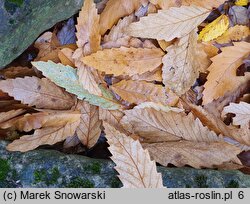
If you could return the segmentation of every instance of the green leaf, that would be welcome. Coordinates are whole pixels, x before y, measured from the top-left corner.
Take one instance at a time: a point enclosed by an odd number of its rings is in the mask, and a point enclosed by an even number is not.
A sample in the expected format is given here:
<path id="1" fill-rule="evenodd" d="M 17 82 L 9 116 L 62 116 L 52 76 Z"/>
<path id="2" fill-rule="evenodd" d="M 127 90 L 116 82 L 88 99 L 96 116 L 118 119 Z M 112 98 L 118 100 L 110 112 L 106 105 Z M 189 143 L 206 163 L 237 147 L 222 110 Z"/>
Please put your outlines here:
<path id="1" fill-rule="evenodd" d="M 57 64 L 51 61 L 45 62 L 40 61 L 38 62 L 32 62 L 33 67 L 34 66 L 43 73 L 43 75 L 52 81 L 59 86 L 65 88 L 67 92 L 74 94 L 79 98 L 77 99 L 85 100 L 89 102 L 90 104 L 98 106 L 104 109 L 114 110 L 118 109 L 122 107 L 123 106 L 116 101 L 110 99 L 110 97 L 106 98 L 105 97 L 106 94 L 102 97 L 96 95 L 90 94 L 87 90 L 83 89 L 78 80 L 78 76 L 76 71 L 77 70 L 69 66 L 65 66 L 61 64 Z"/>

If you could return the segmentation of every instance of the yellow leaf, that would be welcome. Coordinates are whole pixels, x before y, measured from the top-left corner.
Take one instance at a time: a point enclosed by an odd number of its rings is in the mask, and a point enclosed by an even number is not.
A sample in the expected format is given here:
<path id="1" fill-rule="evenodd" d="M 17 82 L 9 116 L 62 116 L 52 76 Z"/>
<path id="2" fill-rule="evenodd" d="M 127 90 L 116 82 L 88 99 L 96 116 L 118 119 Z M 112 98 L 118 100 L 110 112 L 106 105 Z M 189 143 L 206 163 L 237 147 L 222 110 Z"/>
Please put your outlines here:
<path id="1" fill-rule="evenodd" d="M 211 23 L 205 26 L 205 27 L 200 33 L 198 39 L 204 41 L 204 42 L 208 42 L 215 39 L 223 34 L 228 29 L 229 25 L 229 19 L 226 15 L 222 15 L 219 17 Z"/>
<path id="2" fill-rule="evenodd" d="M 247 6 L 249 1 L 250 0 L 236 0 L 235 5 L 240 6 Z"/>
<path id="3" fill-rule="evenodd" d="M 89 148 L 93 147 L 95 145 L 99 138 L 101 134 L 101 122 L 99 119 L 99 107 L 91 105 L 87 102 L 83 101 L 79 101 L 77 105 L 76 110 L 79 110 L 81 113 L 80 123 L 76 131 L 78 137 L 82 144 Z"/>
<path id="4" fill-rule="evenodd" d="M 130 35 L 136 37 L 146 38 L 150 38 L 160 40 L 170 41 L 176 38 L 180 38 L 185 36 L 195 29 L 196 27 L 206 19 L 210 12 L 211 11 L 201 7 L 193 6 L 183 6 L 179 8 L 175 7 L 171 7 L 170 9 L 166 10 L 160 10 L 155 14 L 149 14 L 148 16 L 140 18 L 139 22 L 132 23 L 127 29 L 126 32 Z"/>
<path id="5" fill-rule="evenodd" d="M 161 63 L 162 57 L 164 53 L 158 48 L 151 49 L 143 48 L 130 48 L 120 47 L 122 48 L 117 48 L 102 50 L 104 51 L 99 51 L 91 55 L 83 57 L 82 61 L 87 65 L 94 68 L 107 74 L 113 74 L 116 76 L 123 75 L 127 75 L 132 76 L 136 74 L 142 74 L 146 72 L 155 70 Z"/>
<path id="6" fill-rule="evenodd" d="M 215 40 L 217 43 L 223 44 L 226 43 L 230 43 L 232 41 L 239 41 L 249 36 L 250 34 L 250 30 L 248 26 L 239 25 L 235 25 L 237 26 L 231 27 L 221 36 L 219 37 Z"/>
<path id="7" fill-rule="evenodd" d="M 20 139 L 16 140 L 7 146 L 7 150 L 11 151 L 15 151 L 26 152 L 34 149 L 42 145 L 52 145 L 56 143 L 60 142 L 64 140 L 68 137 L 73 136 L 79 124 L 80 120 L 75 121 L 77 122 L 71 123 L 67 123 L 66 125 L 58 127 L 49 127 L 36 130 L 33 135 L 26 135 L 21 137 Z"/>
<path id="8" fill-rule="evenodd" d="M 236 72 L 238 67 L 243 63 L 243 60 L 247 58 L 250 53 L 250 43 L 244 42 L 235 42 L 233 46 L 221 48 L 223 52 L 211 59 L 213 63 L 208 69 L 209 73 L 210 72 L 207 78 L 207 81 L 204 86 L 205 89 L 203 93 L 203 104 L 207 104 L 220 97 L 224 96 L 227 92 L 234 91 L 242 84 L 248 81 L 250 76 L 246 71 L 245 76 L 237 76 Z"/>
<path id="9" fill-rule="evenodd" d="M 136 141 L 122 133 L 121 133 L 107 123 L 105 122 L 104 124 L 106 136 L 108 140 L 109 145 L 110 145 L 109 149 L 112 155 L 111 159 L 115 162 L 116 165 L 115 169 L 119 172 L 119 178 L 122 182 L 124 188 L 163 188 L 162 178 L 161 174 L 157 172 L 156 165 L 155 161 L 151 161 L 148 151 L 143 149 L 139 141 Z"/>
<path id="10" fill-rule="evenodd" d="M 146 82 L 142 81 L 124 80 L 120 82 L 116 84 L 115 84 L 111 87 L 113 91 L 117 94 L 124 100 L 130 102 L 128 103 L 133 103 L 137 104 L 142 103 L 147 101 L 158 102 L 164 104 L 166 104 L 167 100 L 167 98 L 165 94 L 164 88 L 162 85 L 158 85 L 151 83 Z"/>

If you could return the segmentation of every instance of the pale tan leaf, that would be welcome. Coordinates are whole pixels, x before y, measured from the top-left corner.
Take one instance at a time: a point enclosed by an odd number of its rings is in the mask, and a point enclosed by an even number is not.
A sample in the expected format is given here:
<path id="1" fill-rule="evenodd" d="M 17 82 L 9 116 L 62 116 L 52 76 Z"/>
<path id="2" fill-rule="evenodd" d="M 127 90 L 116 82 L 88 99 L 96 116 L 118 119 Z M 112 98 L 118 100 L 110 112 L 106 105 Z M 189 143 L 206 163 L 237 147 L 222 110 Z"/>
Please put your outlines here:
<path id="1" fill-rule="evenodd" d="M 108 29 L 112 28 L 114 24 L 116 24 L 120 18 L 131 14 L 136 10 L 143 4 L 146 5 L 147 1 L 148 0 L 109 0 L 107 3 L 105 8 L 101 14 L 100 21 L 100 31 L 101 35 L 104 35 Z"/>
<path id="2" fill-rule="evenodd" d="M 99 84 L 101 81 L 97 72 L 97 71 L 92 68 L 87 66 L 82 63 L 80 67 L 78 67 L 77 74 L 79 76 L 79 80 L 81 84 L 84 89 L 88 90 L 88 92 L 95 95 L 102 96 L 102 93 L 100 87 L 99 89 Z"/>
<path id="3" fill-rule="evenodd" d="M 142 137 L 145 142 L 153 142 L 176 141 L 183 139 L 193 141 L 216 141 L 221 140 L 215 133 L 211 131 L 206 127 L 203 126 L 199 119 L 195 120 L 193 115 L 189 113 L 188 117 L 185 113 L 175 112 L 172 108 L 172 110 L 168 112 L 162 111 L 158 111 L 152 108 L 138 109 L 134 109 L 125 111 L 125 115 L 121 122 L 125 128 L 134 133 Z"/>
<path id="4" fill-rule="evenodd" d="M 230 105 L 224 108 L 223 112 L 223 116 L 224 115 L 228 113 L 232 113 L 235 114 L 235 117 L 233 117 L 233 125 L 241 125 L 239 126 L 249 125 L 250 119 L 250 104 L 244 102 L 240 102 L 239 104 L 234 103 L 230 103 Z"/>
<path id="5" fill-rule="evenodd" d="M 183 5 L 188 6 L 194 5 L 209 9 L 216 8 L 218 7 L 226 1 L 224 0 L 212 0 L 214 1 L 208 0 L 148 0 L 155 5 L 158 5 L 160 8 L 165 9 L 169 9 L 171 7 L 179 7 Z"/>
<path id="6" fill-rule="evenodd" d="M 209 15 L 210 11 L 201 7 L 193 6 L 183 6 L 179 8 L 173 7 L 168 10 L 159 10 L 157 14 L 150 14 L 146 17 L 142 17 L 139 22 L 133 23 L 130 25 L 126 31 L 130 35 L 136 37 L 146 38 L 150 38 L 160 40 L 170 41 L 176 38 L 180 38 L 185 36 L 195 29 L 198 25 L 202 23 L 207 17 Z"/>
<path id="7" fill-rule="evenodd" d="M 172 164 L 178 167 L 182 167 L 186 165 L 189 165 L 196 168 L 213 168 L 226 162 L 229 162 L 235 158 L 241 151 L 240 149 L 236 147 L 225 142 L 200 142 L 182 141 L 177 142 L 172 142 L 152 144 L 145 144 L 144 147 L 148 149 L 151 157 L 153 159 L 157 162 L 166 167 L 168 164 Z"/>
<path id="8" fill-rule="evenodd" d="M 206 43 L 207 42 L 202 42 L 202 44 L 201 44 L 205 53 L 206 53 L 209 58 L 215 57 L 218 53 L 219 51 L 219 49 L 213 45 L 214 44 L 208 42 Z"/>
<path id="9" fill-rule="evenodd" d="M 157 172 L 156 166 L 155 162 L 150 160 L 150 157 L 148 151 L 143 149 L 139 141 L 136 141 L 122 133 L 121 133 L 107 123 L 104 123 L 105 131 L 108 142 L 110 146 L 109 149 L 112 155 L 111 159 L 115 162 L 116 166 L 115 168 L 119 174 L 119 178 L 122 182 L 124 188 L 163 188 L 162 178 L 161 174 Z"/>
<path id="10" fill-rule="evenodd" d="M 67 149 L 70 148 L 77 146 L 79 144 L 81 144 L 81 142 L 76 134 L 75 135 L 67 138 L 66 139 L 63 145 L 63 148 Z"/>
<path id="11" fill-rule="evenodd" d="M 83 144 L 87 147 L 90 148 L 94 146 L 98 140 L 100 136 L 101 132 L 101 122 L 99 119 L 99 108 L 95 106 L 91 105 L 87 102 L 83 101 L 79 101 L 77 105 L 76 110 L 78 110 L 81 112 L 81 116 L 80 123 L 76 131 L 78 137 L 82 143 Z"/>
<path id="12" fill-rule="evenodd" d="M 169 111 L 173 111 L 177 113 L 180 113 L 184 111 L 185 110 L 177 108 L 164 105 L 158 103 L 150 102 L 145 102 L 143 103 L 142 103 L 134 107 L 134 109 L 139 109 L 152 108 L 158 111 L 169 112 Z"/>
<path id="13" fill-rule="evenodd" d="M 0 112 L 0 124 L 5 122 L 22 114 L 26 111 L 22 109 L 18 109 L 16 110 L 12 110 L 5 112 Z"/>
<path id="14" fill-rule="evenodd" d="M 95 4 L 93 0 L 85 0 L 84 3 L 83 7 L 79 14 L 79 16 L 77 19 L 77 23 L 76 27 L 77 31 L 76 35 L 77 37 L 77 44 L 78 48 L 83 50 L 83 54 L 86 55 L 93 53 L 99 50 L 100 48 L 100 43 L 101 39 L 100 32 L 100 28 L 99 23 L 100 17 L 97 13 L 97 10 Z"/>
<path id="15" fill-rule="evenodd" d="M 37 108 L 51 109 L 58 110 L 64 110 L 69 109 L 73 106 L 75 102 L 74 97 L 47 79 L 46 78 L 40 79 L 36 77 L 27 77 L 21 78 L 11 79 L 0 81 L 0 89 L 5 92 L 6 92 L 11 96 L 13 96 L 16 100 L 20 100 L 21 102 L 30 106 L 34 106 Z"/>
<path id="16" fill-rule="evenodd" d="M 237 69 L 243 62 L 243 60 L 247 58 L 250 53 L 250 43 L 244 42 L 237 42 L 232 46 L 221 48 L 223 52 L 211 59 L 213 63 L 208 69 L 209 73 L 210 72 L 207 78 L 207 82 L 204 84 L 205 89 L 203 93 L 203 104 L 207 104 L 220 97 L 224 96 L 227 92 L 232 91 L 236 89 L 242 84 L 246 82 L 250 79 L 250 74 L 245 72 L 245 76 L 236 76 Z"/>
<path id="17" fill-rule="evenodd" d="M 135 22 L 136 18 L 134 14 L 132 14 L 128 16 L 123 18 L 124 19 L 119 20 L 119 21 L 116 26 L 115 26 L 110 30 L 109 34 L 104 36 L 104 40 L 103 38 L 104 43 L 112 41 L 117 41 L 119 39 L 128 36 L 124 33 L 124 29 L 133 22 Z"/>
<path id="18" fill-rule="evenodd" d="M 8 121 L 0 125 L 0 128 L 6 129 L 12 127 L 20 131 L 28 132 L 32 130 L 37 129 L 48 127 L 54 127 L 63 126 L 67 124 L 68 123 L 72 123 L 80 119 L 80 113 L 76 111 L 74 112 L 70 111 L 70 112 L 61 111 L 63 112 L 58 111 L 56 112 L 52 112 L 50 113 L 46 112 L 42 112 L 31 114 L 27 114 L 23 116 L 9 122 Z"/>
<path id="19" fill-rule="evenodd" d="M 52 127 L 44 128 L 36 130 L 34 134 L 32 135 L 26 135 L 21 137 L 20 139 L 16 140 L 7 146 L 7 150 L 10 151 L 15 151 L 26 152 L 34 149 L 42 145 L 52 145 L 58 142 L 60 142 L 64 140 L 68 137 L 73 136 L 79 124 L 80 120 L 77 121 L 73 123 L 67 123 L 66 125 L 59 127 Z"/>
<path id="20" fill-rule="evenodd" d="M 226 43 L 230 43 L 232 41 L 239 41 L 249 36 L 250 34 L 250 30 L 248 26 L 239 25 L 235 25 L 237 26 L 231 27 L 221 36 L 219 37 L 215 40 L 217 43 L 223 44 Z"/>
<path id="21" fill-rule="evenodd" d="M 150 71 L 154 70 L 162 64 L 161 60 L 164 53 L 158 48 L 153 49 L 139 48 L 130 48 L 120 47 L 122 48 L 117 48 L 100 51 L 89 56 L 87 56 L 82 59 L 85 64 L 94 68 L 107 74 L 113 74 L 116 76 L 123 75 L 127 75 L 132 76 L 136 74 L 141 74 Z"/>
<path id="22" fill-rule="evenodd" d="M 197 34 L 195 30 L 188 35 L 182 38 L 171 46 L 166 49 L 168 53 L 164 56 L 163 61 L 163 82 L 167 88 L 171 89 L 175 93 L 180 96 L 189 90 L 190 88 L 195 82 L 199 75 L 199 71 L 205 70 L 209 65 L 201 56 L 204 54 L 202 49 L 198 49 L 197 38 Z"/>
<path id="23" fill-rule="evenodd" d="M 124 80 L 120 82 L 111 86 L 111 89 L 117 94 L 124 100 L 130 102 L 128 103 L 133 103 L 137 104 L 145 102 L 150 101 L 158 103 L 166 104 L 167 100 L 166 94 L 165 93 L 164 88 L 162 85 L 158 85 L 151 83 L 146 82 L 142 81 Z"/>

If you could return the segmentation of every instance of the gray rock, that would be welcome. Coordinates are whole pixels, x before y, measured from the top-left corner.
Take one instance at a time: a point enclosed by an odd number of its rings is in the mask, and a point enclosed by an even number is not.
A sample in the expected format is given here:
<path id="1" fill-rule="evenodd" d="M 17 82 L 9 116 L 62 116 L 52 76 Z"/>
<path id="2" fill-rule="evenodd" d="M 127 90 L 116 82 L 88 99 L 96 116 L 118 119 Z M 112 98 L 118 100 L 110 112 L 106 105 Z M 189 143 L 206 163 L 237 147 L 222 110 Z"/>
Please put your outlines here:
<path id="1" fill-rule="evenodd" d="M 73 187 L 77 188 L 96 187 L 102 188 L 109 187 L 121 187 L 121 184 L 116 175 L 117 175 L 116 171 L 113 169 L 114 165 L 110 160 L 99 160 L 77 155 L 68 155 L 52 150 L 36 150 L 25 153 L 11 152 L 6 151 L 7 142 L 3 141 L 0 141 L 0 187 Z M 190 168 L 172 168 L 158 167 L 158 171 L 162 173 L 164 185 L 170 188 L 182 187 L 180 188 L 195 187 L 209 187 L 213 188 L 226 187 L 250 187 L 250 176 L 245 175 L 238 171 L 197 170 Z"/>
<path id="2" fill-rule="evenodd" d="M 83 0 L 17 0 L 0 0 L 0 65 L 0 69 L 8 64 L 17 57 L 27 48 L 28 48 L 39 35 L 46 30 L 54 26 L 56 23 L 66 19 L 77 13 L 82 6 Z M 99 2 L 100 0 L 95 1 Z"/>

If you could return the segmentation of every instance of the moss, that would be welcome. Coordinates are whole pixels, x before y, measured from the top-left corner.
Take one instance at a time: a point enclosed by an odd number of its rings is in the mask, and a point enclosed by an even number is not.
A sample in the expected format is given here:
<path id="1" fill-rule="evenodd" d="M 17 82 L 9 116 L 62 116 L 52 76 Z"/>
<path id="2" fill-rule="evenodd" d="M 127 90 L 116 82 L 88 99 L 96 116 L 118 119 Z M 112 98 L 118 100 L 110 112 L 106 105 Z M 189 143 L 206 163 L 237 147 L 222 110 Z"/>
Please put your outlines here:
<path id="1" fill-rule="evenodd" d="M 94 183 L 93 183 L 89 180 L 88 179 L 74 178 L 70 183 L 65 186 L 68 188 L 93 188 L 95 187 Z"/>
<path id="2" fill-rule="evenodd" d="M 36 183 L 43 182 L 47 185 L 51 185 L 55 184 L 60 176 L 60 172 L 59 172 L 58 168 L 54 167 L 52 170 L 48 171 L 46 169 L 36 170 L 35 169 L 34 176 L 34 182 Z"/>
<path id="3" fill-rule="evenodd" d="M 119 177 L 114 177 L 113 179 L 112 177 L 110 184 L 111 184 L 111 188 L 120 188 L 122 185 L 121 181 L 117 178 Z"/>
<path id="4" fill-rule="evenodd" d="M 46 180 L 46 175 L 47 173 L 45 169 L 40 169 L 42 170 L 35 170 L 34 173 L 34 182 L 37 183 L 42 182 Z"/>
<path id="5" fill-rule="evenodd" d="M 85 170 L 90 171 L 92 172 L 90 173 L 96 174 L 100 174 L 101 172 L 101 164 L 98 162 L 93 162 L 93 163 L 85 167 Z"/>
<path id="6" fill-rule="evenodd" d="M 49 180 L 49 183 L 47 184 L 55 184 L 59 178 L 60 177 L 60 173 L 57 167 L 54 167 L 51 172 L 50 178 L 51 177 Z"/>
<path id="7" fill-rule="evenodd" d="M 8 160 L 7 160 L 0 158 L 0 181 L 4 181 L 5 180 L 7 176 L 10 171 L 11 168 L 10 167 Z"/>
<path id="8" fill-rule="evenodd" d="M 24 1 L 25 0 L 7 0 L 7 2 L 12 3 L 19 7 L 21 7 Z"/>
<path id="9" fill-rule="evenodd" d="M 227 184 L 228 185 L 224 188 L 239 188 L 239 184 L 238 181 L 232 180 Z"/>
<path id="10" fill-rule="evenodd" d="M 195 181 L 196 183 L 198 188 L 208 188 L 207 181 L 207 177 L 204 175 L 198 175 L 195 177 Z"/>

